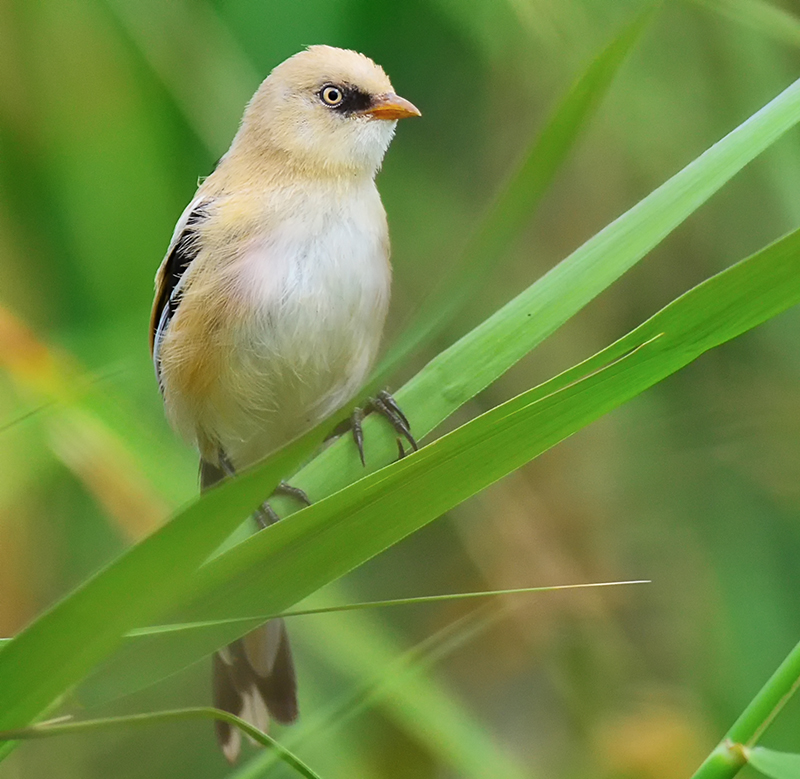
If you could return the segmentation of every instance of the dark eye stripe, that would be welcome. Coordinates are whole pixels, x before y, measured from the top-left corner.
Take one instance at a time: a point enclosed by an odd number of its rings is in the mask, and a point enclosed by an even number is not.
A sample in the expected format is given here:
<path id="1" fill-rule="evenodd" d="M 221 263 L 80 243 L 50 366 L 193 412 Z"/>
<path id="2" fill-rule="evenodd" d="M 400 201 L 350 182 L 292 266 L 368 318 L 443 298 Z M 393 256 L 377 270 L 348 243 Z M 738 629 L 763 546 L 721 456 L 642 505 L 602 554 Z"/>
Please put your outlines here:
<path id="1" fill-rule="evenodd" d="M 324 105 L 332 110 L 345 115 L 348 115 L 368 109 L 372 103 L 372 96 L 358 88 L 346 85 L 326 84 L 319 90 L 318 94 Z M 340 90 L 343 96 L 342 101 L 333 106 L 326 103 L 322 97 L 324 91 L 330 87 Z"/>

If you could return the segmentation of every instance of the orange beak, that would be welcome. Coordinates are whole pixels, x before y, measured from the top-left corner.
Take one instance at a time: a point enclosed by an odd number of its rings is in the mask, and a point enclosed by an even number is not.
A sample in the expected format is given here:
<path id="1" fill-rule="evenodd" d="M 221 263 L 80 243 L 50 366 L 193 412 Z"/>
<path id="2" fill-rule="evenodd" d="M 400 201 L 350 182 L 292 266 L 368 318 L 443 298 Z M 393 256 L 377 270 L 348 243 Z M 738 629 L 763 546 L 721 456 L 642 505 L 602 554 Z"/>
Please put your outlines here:
<path id="1" fill-rule="evenodd" d="M 421 116 L 421 112 L 409 101 L 393 93 L 387 93 L 373 98 L 372 105 L 361 113 L 371 118 L 385 120 L 396 120 L 404 118 Z"/>

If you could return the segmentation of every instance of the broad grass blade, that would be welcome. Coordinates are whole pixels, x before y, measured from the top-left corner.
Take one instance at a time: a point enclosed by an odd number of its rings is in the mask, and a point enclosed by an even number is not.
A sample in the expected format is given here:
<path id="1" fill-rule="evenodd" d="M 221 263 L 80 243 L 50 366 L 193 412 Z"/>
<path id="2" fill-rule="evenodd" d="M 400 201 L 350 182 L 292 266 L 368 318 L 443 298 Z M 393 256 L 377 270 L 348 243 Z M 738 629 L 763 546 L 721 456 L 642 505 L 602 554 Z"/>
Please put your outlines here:
<path id="1" fill-rule="evenodd" d="M 800 235 L 798 231 L 692 289 L 622 339 L 580 365 L 490 411 L 426 447 L 256 535 L 205 565 L 196 576 L 193 601 L 176 616 L 179 622 L 220 620 L 281 611 L 362 563 L 601 416 L 692 361 L 706 351 L 737 336 L 800 301 Z M 178 670 L 246 631 L 241 625 L 221 624 L 188 635 L 150 636 L 127 640 L 125 649 L 85 690 L 91 700 L 119 695 Z"/>

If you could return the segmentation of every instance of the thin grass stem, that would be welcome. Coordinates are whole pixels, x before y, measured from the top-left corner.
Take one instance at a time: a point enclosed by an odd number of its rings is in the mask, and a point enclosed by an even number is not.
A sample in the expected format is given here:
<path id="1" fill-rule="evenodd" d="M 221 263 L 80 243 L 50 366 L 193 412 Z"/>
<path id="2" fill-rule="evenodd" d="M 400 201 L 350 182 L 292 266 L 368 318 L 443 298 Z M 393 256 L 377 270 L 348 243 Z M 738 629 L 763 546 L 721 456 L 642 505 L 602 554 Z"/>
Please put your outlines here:
<path id="1" fill-rule="evenodd" d="M 754 746 L 800 685 L 800 643 L 798 643 L 730 728 L 723 739 L 695 773 L 692 779 L 727 779 L 735 776 L 747 761 L 747 750 Z"/>
<path id="2" fill-rule="evenodd" d="M 9 741 L 44 738 L 95 731 L 101 729 L 142 725 L 155 725 L 159 723 L 192 719 L 208 719 L 224 721 L 237 728 L 263 746 L 273 748 L 281 760 L 309 779 L 320 779 L 322 778 L 299 758 L 270 736 L 244 720 L 228 712 L 210 707 L 198 707 L 79 721 L 67 721 L 61 718 L 26 728 L 0 731 L 0 740 Z"/>

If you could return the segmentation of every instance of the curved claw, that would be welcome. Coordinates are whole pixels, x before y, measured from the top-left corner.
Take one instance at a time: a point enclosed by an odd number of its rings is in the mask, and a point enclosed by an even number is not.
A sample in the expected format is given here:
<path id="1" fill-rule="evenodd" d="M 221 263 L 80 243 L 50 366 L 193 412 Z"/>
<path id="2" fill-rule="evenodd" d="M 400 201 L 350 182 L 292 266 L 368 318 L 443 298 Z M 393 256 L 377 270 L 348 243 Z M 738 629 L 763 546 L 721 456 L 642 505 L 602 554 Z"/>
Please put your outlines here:
<path id="1" fill-rule="evenodd" d="M 375 397 L 369 399 L 364 408 L 356 408 L 353 413 L 350 422 L 354 441 L 356 445 L 362 465 L 365 466 L 364 441 L 362 423 L 366 413 L 376 412 L 386 419 L 400 436 L 397 440 L 398 450 L 398 457 L 402 459 L 407 454 L 401 439 L 405 439 L 415 452 L 419 448 L 416 440 L 411 432 L 409 421 L 392 396 L 388 391 L 382 390 Z"/>
<path id="2" fill-rule="evenodd" d="M 401 439 L 396 437 L 396 442 L 398 449 L 398 459 L 403 459 L 407 454 L 405 450 Z"/>
<path id="3" fill-rule="evenodd" d="M 292 498 L 300 502 L 305 506 L 310 506 L 312 503 L 305 491 L 300 488 L 289 485 L 286 481 L 281 481 L 272 494 L 284 495 Z M 279 521 L 280 517 L 272 508 L 268 502 L 264 502 L 256 512 L 255 518 L 261 530 Z"/>
<path id="4" fill-rule="evenodd" d="M 363 467 L 367 466 L 365 462 L 363 429 L 362 425 L 364 416 L 364 411 L 360 408 L 355 408 L 352 415 L 351 420 L 352 433 L 359 455 Z"/>
<path id="5" fill-rule="evenodd" d="M 400 409 L 392 396 L 387 392 L 383 391 L 375 398 L 371 399 L 370 406 L 373 410 L 379 413 L 390 422 L 397 433 L 398 433 L 406 439 L 414 451 L 418 450 L 418 445 L 410 430 L 410 426 L 408 420 Z"/>
<path id="6" fill-rule="evenodd" d="M 410 424 L 406 416 L 397 403 L 392 395 L 386 390 L 381 390 L 376 397 L 383 402 L 392 412 L 397 417 L 405 424 L 406 428 L 410 429 Z"/>
<path id="7" fill-rule="evenodd" d="M 286 481 L 281 481 L 274 491 L 274 494 L 278 494 L 293 498 L 306 506 L 312 505 L 312 502 L 304 490 L 300 488 L 289 485 Z"/>

